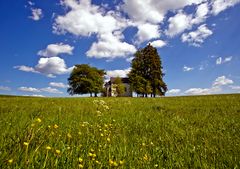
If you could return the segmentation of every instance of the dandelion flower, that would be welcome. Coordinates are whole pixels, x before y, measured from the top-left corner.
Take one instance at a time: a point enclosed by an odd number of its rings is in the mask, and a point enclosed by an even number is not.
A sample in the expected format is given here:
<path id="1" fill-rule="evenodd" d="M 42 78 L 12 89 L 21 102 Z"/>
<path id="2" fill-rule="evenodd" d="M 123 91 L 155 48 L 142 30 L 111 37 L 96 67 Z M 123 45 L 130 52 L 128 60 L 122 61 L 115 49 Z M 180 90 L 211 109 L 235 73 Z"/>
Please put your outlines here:
<path id="1" fill-rule="evenodd" d="M 22 143 L 26 146 L 28 146 L 30 144 L 27 142 Z"/>
<path id="2" fill-rule="evenodd" d="M 144 143 L 142 143 L 142 146 L 146 146 L 146 144 Z"/>
<path id="3" fill-rule="evenodd" d="M 119 164 L 122 165 L 124 164 L 124 160 L 120 160 Z"/>
<path id="4" fill-rule="evenodd" d="M 9 159 L 8 162 L 9 164 L 13 163 L 13 159 Z"/>
<path id="5" fill-rule="evenodd" d="M 81 163 L 83 162 L 83 159 L 79 157 L 78 161 Z"/>
<path id="6" fill-rule="evenodd" d="M 87 155 L 90 157 L 94 156 L 93 155 L 91 152 Z"/>
<path id="7" fill-rule="evenodd" d="M 107 141 L 110 142 L 110 138 L 107 138 Z"/>
<path id="8" fill-rule="evenodd" d="M 60 154 L 62 152 L 59 150 L 54 151 L 57 153 L 55 154 Z"/>
<path id="9" fill-rule="evenodd" d="M 54 127 L 56 129 L 60 126 L 56 125 L 58 124 L 54 124 L 53 128 Z"/>
<path id="10" fill-rule="evenodd" d="M 110 165 L 113 165 L 114 163 L 114 161 L 110 159 L 109 162 Z"/>
<path id="11" fill-rule="evenodd" d="M 83 168 L 85 167 L 81 164 L 79 164 L 79 168 Z"/>
<path id="12" fill-rule="evenodd" d="M 115 161 L 113 164 L 113 166 L 117 167 L 118 165 L 119 164 Z"/>
<path id="13" fill-rule="evenodd" d="M 148 159 L 149 159 L 146 153 L 143 158 L 146 162 Z"/>
<path id="14" fill-rule="evenodd" d="M 105 135 L 102 133 L 99 135 L 102 137 Z"/>
<path id="15" fill-rule="evenodd" d="M 49 146 L 46 147 L 47 150 L 51 150 L 51 147 Z"/>
<path id="16" fill-rule="evenodd" d="M 42 120 L 39 118 L 37 118 L 36 121 L 40 123 L 41 123 Z"/>

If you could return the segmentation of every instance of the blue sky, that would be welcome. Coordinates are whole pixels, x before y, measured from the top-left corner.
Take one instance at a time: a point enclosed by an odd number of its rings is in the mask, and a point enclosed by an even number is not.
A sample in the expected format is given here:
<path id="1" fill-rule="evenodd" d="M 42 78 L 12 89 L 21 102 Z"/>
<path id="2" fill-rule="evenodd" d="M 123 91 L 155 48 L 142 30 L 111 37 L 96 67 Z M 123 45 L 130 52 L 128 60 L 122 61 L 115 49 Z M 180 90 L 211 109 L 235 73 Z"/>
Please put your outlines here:
<path id="1" fill-rule="evenodd" d="M 240 93 L 240 21 L 240 0 L 182 0 L 178 1 L 172 0 L 113 0 L 80 0 L 44 1 L 38 0 L 26 1 L 22 0 L 18 1 L 0 1 L 0 18 L 2 22 L 0 28 L 0 54 L 1 60 L 0 73 L 0 94 L 60 97 L 67 97 L 67 78 L 75 64 L 88 64 L 105 70 L 108 76 L 126 76 L 130 69 L 131 60 L 137 49 L 145 47 L 149 42 L 157 48 L 163 64 L 163 70 L 166 74 L 163 80 L 167 83 L 169 90 L 167 96 L 182 95 L 215 94 L 226 93 Z"/>

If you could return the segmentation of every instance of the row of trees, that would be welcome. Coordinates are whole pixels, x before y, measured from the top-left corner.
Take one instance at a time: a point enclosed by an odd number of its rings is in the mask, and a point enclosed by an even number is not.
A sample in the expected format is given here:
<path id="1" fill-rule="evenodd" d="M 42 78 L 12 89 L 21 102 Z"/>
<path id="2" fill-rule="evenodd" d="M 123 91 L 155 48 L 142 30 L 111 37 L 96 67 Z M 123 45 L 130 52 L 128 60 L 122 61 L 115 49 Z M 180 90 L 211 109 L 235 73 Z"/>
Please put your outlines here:
<path id="1" fill-rule="evenodd" d="M 162 64 L 156 48 L 152 47 L 149 43 L 145 48 L 139 50 L 134 54 L 134 58 L 131 63 L 132 68 L 129 74 L 129 78 L 131 89 L 139 95 L 146 97 L 150 94 L 153 98 L 157 95 L 165 95 L 167 90 L 167 86 L 163 80 L 164 73 L 162 71 Z M 104 77 L 105 73 L 104 70 L 98 69 L 95 67 L 91 67 L 85 63 L 80 65 L 76 65 L 70 75 L 68 79 L 69 86 L 68 91 L 70 95 L 79 94 L 85 94 L 90 93 L 91 96 L 97 96 L 97 94 L 103 91 Z M 121 83 L 121 79 L 117 77 L 115 84 L 117 90 L 116 91 L 122 94 L 124 91 L 124 87 Z"/>

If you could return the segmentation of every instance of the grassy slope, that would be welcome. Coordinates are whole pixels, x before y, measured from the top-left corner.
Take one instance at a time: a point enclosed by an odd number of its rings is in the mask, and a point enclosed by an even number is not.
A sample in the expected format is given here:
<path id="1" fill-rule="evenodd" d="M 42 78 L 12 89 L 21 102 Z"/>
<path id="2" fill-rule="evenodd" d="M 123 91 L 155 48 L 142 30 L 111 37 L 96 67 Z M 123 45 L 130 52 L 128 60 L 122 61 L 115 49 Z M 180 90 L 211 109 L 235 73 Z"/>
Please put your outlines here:
<path id="1" fill-rule="evenodd" d="M 31 167 L 40 168 L 75 168 L 80 167 L 91 168 L 110 168 L 117 164 L 119 168 L 170 168 L 229 168 L 240 167 L 240 95 L 219 95 L 215 96 L 179 97 L 147 99 L 145 98 L 97 98 L 97 100 L 104 100 L 109 108 L 108 111 L 101 103 L 93 104 L 94 98 L 39 98 L 17 97 L 8 97 L 4 96 L 0 97 L 0 168 L 12 167 L 21 168 Z M 50 145 L 51 151 L 45 148 Z M 41 118 L 41 122 L 37 122 L 37 118 Z M 83 159 L 83 162 L 79 162 L 79 157 Z M 61 150 L 58 155 L 55 150 Z M 56 124 L 58 128 L 52 127 Z M 27 147 L 24 142 L 29 143 Z M 124 160 L 124 164 L 119 163 Z"/>

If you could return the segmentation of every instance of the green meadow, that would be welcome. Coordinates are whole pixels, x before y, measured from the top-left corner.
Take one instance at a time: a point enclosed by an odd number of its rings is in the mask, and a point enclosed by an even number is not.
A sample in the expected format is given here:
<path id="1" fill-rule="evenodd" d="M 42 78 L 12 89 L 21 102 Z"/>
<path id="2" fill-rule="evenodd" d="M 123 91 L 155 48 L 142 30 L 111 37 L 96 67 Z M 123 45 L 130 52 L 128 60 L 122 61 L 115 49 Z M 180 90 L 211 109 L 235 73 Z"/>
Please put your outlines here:
<path id="1" fill-rule="evenodd" d="M 149 169 L 158 168 L 233 168 L 240 168 L 240 94 L 235 94 L 231 95 L 194 96 L 182 97 L 148 98 L 50 98 L 16 97 L 0 96 L 0 169 L 11 168 L 103 168 Z"/>

